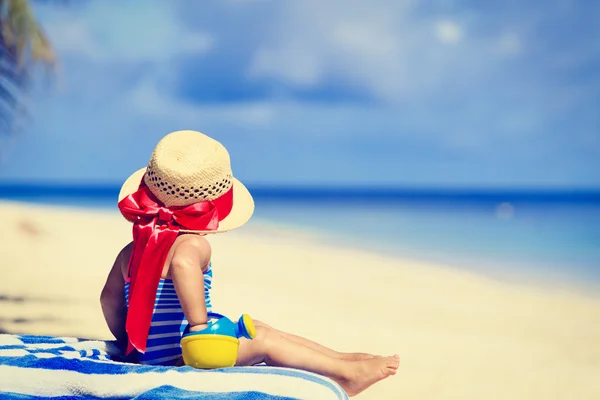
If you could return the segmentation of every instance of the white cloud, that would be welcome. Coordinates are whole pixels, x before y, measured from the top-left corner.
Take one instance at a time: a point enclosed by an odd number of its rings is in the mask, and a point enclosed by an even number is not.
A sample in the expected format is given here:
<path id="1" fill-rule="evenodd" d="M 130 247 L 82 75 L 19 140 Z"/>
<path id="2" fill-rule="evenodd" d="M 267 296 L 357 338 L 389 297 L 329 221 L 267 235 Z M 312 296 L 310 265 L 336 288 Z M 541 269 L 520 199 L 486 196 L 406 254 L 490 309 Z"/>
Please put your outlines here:
<path id="1" fill-rule="evenodd" d="M 400 38 L 396 37 L 390 29 L 374 29 L 368 26 L 357 26 L 347 23 L 340 23 L 331 30 L 331 43 L 340 49 L 344 53 L 354 54 L 358 56 L 366 56 L 370 58 L 379 58 L 388 56 L 394 53 L 398 48 Z"/>
<path id="2" fill-rule="evenodd" d="M 80 14 L 74 17 L 74 10 L 45 8 L 43 23 L 53 43 L 60 53 L 79 55 L 96 62 L 113 61 L 152 61 L 156 62 L 167 61 L 178 54 L 205 53 L 211 50 L 215 44 L 212 34 L 193 32 L 180 22 L 175 9 L 166 3 L 147 0 L 142 8 L 139 3 L 121 2 L 116 9 L 111 2 L 101 1 L 90 2 L 87 7 L 76 11 Z"/>
<path id="3" fill-rule="evenodd" d="M 446 44 L 450 44 L 454 45 L 461 41 L 463 35 L 463 31 L 461 27 L 455 22 L 450 20 L 441 20 L 435 23 L 435 30 L 436 36 L 440 42 Z"/>
<path id="4" fill-rule="evenodd" d="M 384 102 L 397 104 L 426 101 L 452 82 L 453 90 L 462 94 L 479 90 L 480 82 L 494 76 L 501 68 L 497 60 L 501 55 L 497 53 L 494 38 L 477 37 L 466 41 L 465 33 L 473 19 L 458 16 L 442 19 L 417 9 L 418 4 L 409 0 L 374 0 L 367 5 L 363 2 L 334 0 L 326 2 L 307 0 L 280 3 L 281 10 L 276 20 L 267 24 L 267 34 L 255 44 L 254 57 L 248 68 L 248 78 L 256 80 L 276 79 L 296 88 L 312 88 L 329 80 L 361 90 Z"/>

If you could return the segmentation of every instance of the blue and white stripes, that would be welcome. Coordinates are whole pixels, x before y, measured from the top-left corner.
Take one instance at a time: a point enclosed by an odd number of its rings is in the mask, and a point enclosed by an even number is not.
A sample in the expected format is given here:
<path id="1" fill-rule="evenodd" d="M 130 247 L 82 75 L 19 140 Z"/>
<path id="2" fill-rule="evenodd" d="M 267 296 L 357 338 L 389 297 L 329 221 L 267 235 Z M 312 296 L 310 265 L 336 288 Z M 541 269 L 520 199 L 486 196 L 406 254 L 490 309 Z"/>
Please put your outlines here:
<path id="1" fill-rule="evenodd" d="M 181 350 L 180 341 L 184 330 L 188 323 L 182 309 L 172 280 L 161 279 L 157 291 L 153 314 L 147 342 L 146 353 L 135 352 L 136 359 L 139 363 L 157 365 L 173 365 L 178 361 L 181 356 Z M 212 311 L 212 307 L 210 299 L 210 292 L 213 274 L 211 264 L 204 273 L 204 283 L 205 299 L 207 311 Z M 127 304 L 129 304 L 129 282 L 125 282 L 125 296 Z"/>
<path id="2" fill-rule="evenodd" d="M 327 400 L 348 400 L 347 396 L 341 387 L 330 379 L 314 374 L 292 369 L 268 367 L 238 367 L 215 370 L 197 370 L 190 367 L 172 367 L 132 364 L 114 361 L 122 356 L 114 342 L 95 341 L 70 338 L 0 334 L 0 398 L 9 400 L 38 399 L 66 399 L 77 400 L 102 398 L 111 400 L 120 399 L 215 399 L 228 400 L 251 399 L 278 400 L 312 399 Z"/>

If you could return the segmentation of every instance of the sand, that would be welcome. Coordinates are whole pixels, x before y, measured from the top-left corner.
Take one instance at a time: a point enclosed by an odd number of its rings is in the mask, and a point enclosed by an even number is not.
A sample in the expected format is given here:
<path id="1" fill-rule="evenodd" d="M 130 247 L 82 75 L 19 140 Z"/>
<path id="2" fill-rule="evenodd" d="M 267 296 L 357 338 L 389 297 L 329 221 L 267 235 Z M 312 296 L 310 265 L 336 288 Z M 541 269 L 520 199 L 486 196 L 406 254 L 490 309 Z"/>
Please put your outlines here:
<path id="1" fill-rule="evenodd" d="M 401 364 L 398 374 L 374 386 L 356 399 L 600 399 L 600 300 L 575 290 L 509 284 L 442 266 L 386 257 L 365 251 L 328 245 L 318 238 L 254 221 L 239 231 L 212 237 L 214 272 L 213 304 L 216 310 L 236 319 L 243 312 L 274 326 L 312 339 L 341 351 L 355 351 L 401 355 Z M 0 206 L 0 258 L 2 273 L 0 280 L 0 328 L 12 332 L 110 339 L 99 305 L 99 293 L 116 254 L 130 239 L 130 226 L 114 211 L 75 209 L 2 202 Z"/>

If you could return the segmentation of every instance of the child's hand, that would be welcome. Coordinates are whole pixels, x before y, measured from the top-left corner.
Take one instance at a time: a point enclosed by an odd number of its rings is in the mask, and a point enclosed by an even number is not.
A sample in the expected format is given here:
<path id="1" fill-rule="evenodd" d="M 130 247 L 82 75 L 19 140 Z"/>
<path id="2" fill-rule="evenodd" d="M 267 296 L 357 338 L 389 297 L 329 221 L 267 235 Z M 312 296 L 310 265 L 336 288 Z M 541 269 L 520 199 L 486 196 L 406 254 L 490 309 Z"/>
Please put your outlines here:
<path id="1" fill-rule="evenodd" d="M 207 328 L 208 324 L 197 324 L 199 325 L 190 326 L 189 332 L 197 332 L 203 330 Z"/>

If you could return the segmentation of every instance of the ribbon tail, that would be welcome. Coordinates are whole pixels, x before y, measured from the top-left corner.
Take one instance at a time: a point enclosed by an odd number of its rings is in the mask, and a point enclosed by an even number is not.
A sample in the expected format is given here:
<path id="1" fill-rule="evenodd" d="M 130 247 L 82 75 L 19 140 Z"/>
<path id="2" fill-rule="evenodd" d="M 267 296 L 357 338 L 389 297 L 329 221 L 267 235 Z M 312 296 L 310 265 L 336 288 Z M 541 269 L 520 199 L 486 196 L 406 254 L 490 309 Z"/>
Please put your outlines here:
<path id="1" fill-rule="evenodd" d="M 133 225 L 133 247 L 129 261 L 127 274 L 130 278 L 130 292 L 133 292 L 138 271 L 141 264 L 141 260 L 144 252 L 145 245 L 148 241 L 151 233 L 154 227 L 154 220 L 148 226 L 140 225 Z"/>
<path id="2" fill-rule="evenodd" d="M 178 231 L 170 228 L 166 228 L 161 230 L 155 230 L 151 235 L 147 243 L 142 256 L 138 272 L 135 277 L 135 286 L 131 292 L 126 327 L 129 342 L 128 353 L 130 352 L 129 347 L 132 347 L 143 353 L 146 349 L 146 345 L 147 337 L 151 322 L 156 296 L 156 292 L 167 256 L 170 249 L 178 235 Z"/>

